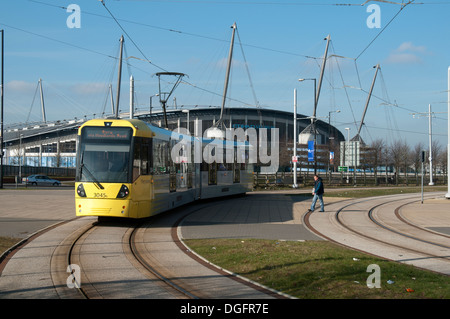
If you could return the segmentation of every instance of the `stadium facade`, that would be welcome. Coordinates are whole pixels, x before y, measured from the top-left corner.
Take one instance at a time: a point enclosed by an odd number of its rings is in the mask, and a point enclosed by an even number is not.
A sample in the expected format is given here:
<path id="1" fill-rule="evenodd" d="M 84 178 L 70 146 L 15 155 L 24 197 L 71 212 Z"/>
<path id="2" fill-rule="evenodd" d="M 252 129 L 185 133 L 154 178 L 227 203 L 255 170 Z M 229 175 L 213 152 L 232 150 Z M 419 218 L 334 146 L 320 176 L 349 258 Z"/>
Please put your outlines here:
<path id="1" fill-rule="evenodd" d="M 75 119 L 68 121 L 58 121 L 50 123 L 18 126 L 7 129 L 4 136 L 4 152 L 3 164 L 17 166 L 62 167 L 76 167 L 77 130 L 87 119 Z M 271 129 L 276 128 L 278 132 L 281 152 L 287 153 L 286 157 L 290 159 L 294 134 L 294 125 L 293 113 L 283 111 L 258 108 L 230 108 L 225 110 L 223 120 L 226 128 L 254 128 L 258 131 L 261 128 Z M 168 110 L 166 114 L 168 122 L 169 130 L 175 130 L 179 127 L 187 128 L 198 136 L 200 132 L 193 132 L 201 120 L 202 136 L 205 130 L 213 125 L 220 117 L 220 107 L 182 107 L 177 109 Z M 327 150 L 327 158 L 331 150 L 342 141 L 346 141 L 343 134 L 336 128 L 321 120 L 316 121 L 316 140 L 317 146 Z M 313 140 L 313 130 L 311 130 L 311 120 L 305 115 L 297 114 L 297 133 L 299 137 L 298 154 L 301 155 L 305 148 L 306 141 Z M 160 127 L 164 126 L 163 112 L 137 113 L 134 117 L 151 123 Z M 129 114 L 121 114 L 121 118 L 128 118 Z M 287 162 L 282 165 L 289 165 Z"/>

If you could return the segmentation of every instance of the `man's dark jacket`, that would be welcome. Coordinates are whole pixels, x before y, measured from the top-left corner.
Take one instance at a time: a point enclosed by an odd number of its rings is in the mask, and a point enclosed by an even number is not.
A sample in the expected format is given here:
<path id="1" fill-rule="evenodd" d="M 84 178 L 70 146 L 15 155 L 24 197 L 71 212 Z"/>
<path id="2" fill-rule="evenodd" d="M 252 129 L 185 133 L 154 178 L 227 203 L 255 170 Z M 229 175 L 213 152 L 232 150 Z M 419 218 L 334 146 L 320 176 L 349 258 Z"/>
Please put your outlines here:
<path id="1" fill-rule="evenodd" d="M 320 195 L 324 194 L 324 189 L 322 179 L 319 177 L 317 181 L 315 181 L 314 188 L 315 194 Z"/>

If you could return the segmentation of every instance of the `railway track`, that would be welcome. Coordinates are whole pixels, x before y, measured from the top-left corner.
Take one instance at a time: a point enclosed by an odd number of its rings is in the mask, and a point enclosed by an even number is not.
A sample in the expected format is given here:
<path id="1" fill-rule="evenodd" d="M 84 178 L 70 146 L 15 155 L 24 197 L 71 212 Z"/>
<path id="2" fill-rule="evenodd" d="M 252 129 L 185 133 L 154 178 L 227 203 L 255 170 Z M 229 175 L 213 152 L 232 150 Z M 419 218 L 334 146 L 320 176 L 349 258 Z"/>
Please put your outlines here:
<path id="1" fill-rule="evenodd" d="M 417 202 L 417 195 L 397 195 L 399 196 L 378 197 L 355 200 L 332 204 L 327 207 L 328 214 L 308 213 L 304 216 L 305 225 L 313 232 L 326 239 L 348 247 L 391 260 L 412 264 L 418 267 L 450 275 L 450 235 L 433 231 L 427 228 L 415 224 L 402 215 L 402 211 L 409 206 Z M 425 198 L 433 198 L 437 194 L 428 194 Z"/>
<path id="2" fill-rule="evenodd" d="M 135 299 L 142 298 L 183 299 L 229 298 L 286 298 L 275 292 L 265 289 L 209 264 L 192 253 L 178 239 L 178 224 L 184 216 L 201 208 L 195 208 L 187 212 L 174 212 L 142 221 L 126 221 L 122 219 L 115 221 L 97 222 L 94 218 L 77 228 L 56 247 L 51 259 L 51 274 L 54 286 L 60 298 L 111 299 Z M 68 289 L 68 285 L 73 285 L 77 289 Z M 218 204 L 208 204 L 200 207 L 212 206 Z"/>
<path id="3" fill-rule="evenodd" d="M 67 237 L 62 244 L 58 246 L 52 260 L 51 272 L 55 283 L 55 287 L 60 287 L 58 293 L 62 298 L 84 298 L 91 299 L 116 298 L 131 299 L 135 298 L 194 299 L 199 298 L 186 288 L 181 287 L 179 282 L 175 279 L 156 262 L 147 256 L 143 239 L 147 228 L 145 223 L 139 222 L 126 222 L 122 221 L 94 222 L 86 225 Z M 67 283 L 71 279 L 76 289 L 67 289 Z M 69 279 L 70 273 L 66 267 L 73 269 L 73 276 Z"/>

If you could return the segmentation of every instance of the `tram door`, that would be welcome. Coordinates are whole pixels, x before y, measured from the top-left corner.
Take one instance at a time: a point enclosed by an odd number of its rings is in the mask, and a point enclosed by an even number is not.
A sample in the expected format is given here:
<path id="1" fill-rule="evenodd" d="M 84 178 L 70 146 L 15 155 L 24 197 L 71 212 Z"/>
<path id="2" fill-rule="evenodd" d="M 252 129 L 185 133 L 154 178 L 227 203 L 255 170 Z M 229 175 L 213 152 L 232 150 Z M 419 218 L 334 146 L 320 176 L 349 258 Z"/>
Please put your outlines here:
<path id="1" fill-rule="evenodd" d="M 176 180 L 176 167 L 174 166 L 170 166 L 169 169 L 169 188 L 170 192 L 175 192 L 176 190 L 177 185 Z"/>
<path id="2" fill-rule="evenodd" d="M 176 163 L 176 159 L 173 159 L 171 155 L 169 150 L 173 148 L 175 141 L 171 139 L 169 146 L 170 146 L 167 151 L 168 152 L 169 166 L 169 191 L 172 192 L 176 192 L 177 186 L 177 166 L 179 166 L 179 164 L 177 165 Z"/>
<path id="3" fill-rule="evenodd" d="M 217 164 L 218 163 L 214 162 L 208 165 L 208 184 L 211 185 L 216 185 L 217 183 Z"/>
<path id="4" fill-rule="evenodd" d="M 235 147 L 234 154 L 234 159 L 232 167 L 233 171 L 233 183 L 240 183 L 240 164 L 238 161 L 238 153 L 236 148 Z"/>
<path id="5" fill-rule="evenodd" d="M 200 168 L 201 164 L 199 163 L 195 163 L 195 197 L 196 199 L 200 199 L 201 198 L 202 182 L 201 170 Z"/>
<path id="6" fill-rule="evenodd" d="M 233 182 L 236 183 L 240 183 L 240 164 L 235 162 L 234 164 L 233 162 Z"/>

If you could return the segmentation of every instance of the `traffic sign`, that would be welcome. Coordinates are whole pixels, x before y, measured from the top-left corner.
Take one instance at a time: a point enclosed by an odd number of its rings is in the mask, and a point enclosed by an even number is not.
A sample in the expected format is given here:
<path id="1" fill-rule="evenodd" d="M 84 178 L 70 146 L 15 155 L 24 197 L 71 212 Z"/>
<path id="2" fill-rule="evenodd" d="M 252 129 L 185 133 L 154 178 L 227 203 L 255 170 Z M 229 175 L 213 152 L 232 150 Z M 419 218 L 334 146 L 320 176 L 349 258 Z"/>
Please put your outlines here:
<path id="1" fill-rule="evenodd" d="M 346 166 L 339 166 L 338 169 L 338 171 L 343 172 L 347 172 L 348 171 L 348 167 Z"/>

